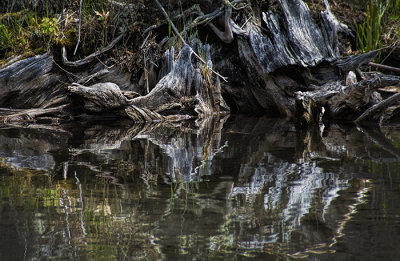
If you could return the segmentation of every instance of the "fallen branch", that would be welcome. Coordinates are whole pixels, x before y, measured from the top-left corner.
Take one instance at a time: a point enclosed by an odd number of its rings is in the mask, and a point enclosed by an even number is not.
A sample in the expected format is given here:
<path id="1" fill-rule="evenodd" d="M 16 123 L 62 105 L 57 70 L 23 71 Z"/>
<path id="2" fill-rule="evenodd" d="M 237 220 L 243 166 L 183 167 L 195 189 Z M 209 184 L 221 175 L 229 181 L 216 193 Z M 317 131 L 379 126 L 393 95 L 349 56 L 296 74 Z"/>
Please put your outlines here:
<path id="1" fill-rule="evenodd" d="M 362 66 L 367 64 L 377 56 L 379 52 L 379 50 L 375 50 L 370 52 L 358 55 L 345 57 L 340 59 L 334 63 L 337 66 L 343 71 L 347 73 L 347 72 L 352 71 L 356 71 Z"/>
<path id="2" fill-rule="evenodd" d="M 84 58 L 80 60 L 74 61 L 68 61 L 67 54 L 67 52 L 65 46 L 62 49 L 62 60 L 63 64 L 68 66 L 75 67 L 81 66 L 86 64 L 92 61 L 96 57 L 108 51 L 114 47 L 122 38 L 124 35 L 125 34 L 121 34 L 115 39 L 107 46 L 100 51 L 97 51 Z"/>
<path id="3" fill-rule="evenodd" d="M 81 35 L 81 26 L 82 14 L 82 10 L 83 0 L 80 0 L 79 15 L 78 33 L 78 38 L 76 46 L 74 51 L 74 55 L 76 54 L 78 47 L 80 43 Z"/>
<path id="4" fill-rule="evenodd" d="M 9 115 L 6 110 L 2 110 L 2 114 L 7 114 L 3 116 L 0 116 L 0 123 L 2 124 L 25 123 L 34 123 L 38 117 L 46 115 L 52 115 L 54 114 L 53 118 L 57 121 L 60 117 L 61 113 L 64 109 L 68 107 L 68 103 L 54 108 L 40 109 L 42 108 L 23 110 L 8 110 L 10 111 Z"/>
<path id="5" fill-rule="evenodd" d="M 80 84 L 84 84 L 88 82 L 93 79 L 93 78 L 102 76 L 110 72 L 108 71 L 110 70 L 104 69 L 102 70 L 97 72 L 81 79 L 76 82 L 76 83 Z"/>
<path id="6" fill-rule="evenodd" d="M 223 14 L 223 8 L 221 7 L 219 8 L 218 8 L 212 12 L 205 15 L 200 9 L 200 16 L 199 16 L 191 23 L 190 27 L 192 27 L 192 28 L 203 24 L 208 23 L 217 17 Z"/>
<path id="7" fill-rule="evenodd" d="M 358 123 L 359 123 L 365 119 L 369 118 L 370 117 L 376 113 L 379 112 L 395 103 L 399 100 L 400 100 L 400 93 L 397 93 L 379 103 L 373 106 L 368 109 L 353 122 Z"/>
<path id="8" fill-rule="evenodd" d="M 359 122 L 365 117 L 363 115 L 356 119 L 356 117 L 366 111 L 364 109 L 370 102 L 372 93 L 381 88 L 398 84 L 400 81 L 399 77 L 386 75 L 376 73 L 369 79 L 360 81 L 354 84 L 347 86 L 343 86 L 341 82 L 329 82 L 326 84 L 321 86 L 315 90 L 304 92 L 297 92 L 295 97 L 303 112 L 305 113 L 300 116 L 308 123 L 319 122 L 320 118 L 319 116 L 327 117 L 331 119 L 338 119 Z M 391 103 L 391 100 L 386 101 Z"/>
<path id="9" fill-rule="evenodd" d="M 400 73 L 400 68 L 389 66 L 380 64 L 372 63 L 374 62 L 369 62 L 368 65 L 374 67 L 384 70 L 392 71 L 395 72 Z"/>

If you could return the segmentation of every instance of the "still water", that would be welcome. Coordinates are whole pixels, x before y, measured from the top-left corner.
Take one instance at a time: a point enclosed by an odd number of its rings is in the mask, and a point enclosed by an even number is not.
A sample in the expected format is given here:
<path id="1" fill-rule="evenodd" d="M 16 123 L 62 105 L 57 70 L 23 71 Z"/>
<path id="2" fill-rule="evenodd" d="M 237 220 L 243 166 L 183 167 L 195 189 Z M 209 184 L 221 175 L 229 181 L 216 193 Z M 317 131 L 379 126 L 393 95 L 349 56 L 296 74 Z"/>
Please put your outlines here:
<path id="1" fill-rule="evenodd" d="M 400 260 L 400 132 L 395 128 L 367 129 L 335 125 L 314 127 L 307 130 L 297 129 L 292 123 L 282 120 L 263 118 L 232 117 L 179 124 L 130 125 L 126 122 L 116 126 L 102 124 L 72 125 L 51 128 L 42 126 L 0 128 L 0 260 L 298 260 Z"/>

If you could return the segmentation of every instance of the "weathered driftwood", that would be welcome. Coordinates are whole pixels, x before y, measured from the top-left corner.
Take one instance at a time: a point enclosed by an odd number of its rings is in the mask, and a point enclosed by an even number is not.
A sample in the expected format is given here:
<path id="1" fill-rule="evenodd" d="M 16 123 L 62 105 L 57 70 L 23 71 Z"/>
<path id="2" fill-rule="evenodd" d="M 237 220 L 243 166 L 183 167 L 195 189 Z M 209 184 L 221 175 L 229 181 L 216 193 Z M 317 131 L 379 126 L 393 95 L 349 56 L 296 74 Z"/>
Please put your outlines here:
<path id="1" fill-rule="evenodd" d="M 60 73 L 54 72 L 54 67 L 53 57 L 48 54 L 44 54 L 25 59 L 17 62 L 1 70 L 0 71 L 0 106 L 3 108 L 24 109 L 39 108 L 50 100 L 56 99 L 66 94 L 66 90 L 62 90 L 53 86 L 59 86 L 59 82 L 66 82 L 67 80 L 66 76 Z"/>
<path id="2" fill-rule="evenodd" d="M 69 91 L 82 97 L 84 101 L 84 108 L 91 112 L 100 112 L 114 110 L 122 109 L 128 106 L 129 102 L 127 98 L 123 95 L 120 89 L 116 84 L 112 83 L 100 83 L 87 87 L 78 84 L 74 84 L 68 87 Z"/>
<path id="3" fill-rule="evenodd" d="M 95 80 L 113 80 L 117 83 L 125 90 L 131 86 L 129 80 L 127 81 L 124 73 L 120 71 L 116 66 L 106 70 L 104 65 L 98 66 L 87 66 L 87 71 L 83 71 L 76 74 L 71 74 L 64 70 L 58 70 L 58 65 L 54 62 L 53 57 L 48 54 L 44 54 L 19 61 L 1 70 L 0 71 L 0 103 L 2 108 L 6 108 L 0 111 L 0 123 L 14 124 L 21 123 L 26 124 L 37 123 L 57 124 L 61 122 L 72 120 L 79 114 L 84 113 L 80 108 L 79 104 L 75 104 L 74 98 L 72 101 L 67 87 L 69 81 L 75 81 L 83 83 Z M 123 92 L 132 97 L 136 96 L 134 91 Z"/>
<path id="4" fill-rule="evenodd" d="M 371 62 L 368 63 L 369 66 L 378 68 L 383 70 L 390 71 L 398 73 L 400 73 L 400 68 L 395 67 L 391 66 L 384 65 L 382 64 L 378 64 Z"/>
<path id="5" fill-rule="evenodd" d="M 173 22 L 167 13 L 164 8 L 158 0 L 153 0 L 159 8 L 163 14 L 166 19 L 169 23 L 174 31 L 177 35 L 184 45 L 187 45 L 186 41 L 182 36 L 182 35 L 178 30 Z M 201 62 L 207 66 L 208 63 L 194 51 L 192 49 L 191 54 L 194 54 Z M 208 67 L 208 69 L 219 77 L 226 81 L 225 77 L 224 77 L 217 72 L 216 72 L 210 67 Z M 230 20 L 230 15 L 229 18 Z"/>
<path id="6" fill-rule="evenodd" d="M 78 84 L 74 84 L 68 87 L 69 91 L 80 96 L 83 100 L 85 109 L 90 112 L 108 112 L 113 111 L 120 114 L 124 111 L 126 116 L 130 117 L 134 122 L 157 121 L 183 119 L 195 116 L 202 117 L 218 113 L 227 113 L 229 110 L 221 96 L 220 85 L 218 80 L 212 81 L 210 68 L 212 68 L 212 63 L 210 59 L 210 46 L 195 42 L 193 44 L 194 48 L 199 50 L 208 57 L 206 66 L 201 63 L 192 62 L 191 56 L 193 52 L 193 48 L 187 45 L 182 49 L 176 62 L 173 61 L 174 57 L 174 49 L 167 51 L 164 57 L 165 61 L 162 70 L 162 74 L 166 74 L 149 94 L 131 99 L 127 99 L 116 84 L 110 83 L 100 83 L 87 87 Z"/>
<path id="7" fill-rule="evenodd" d="M 195 7 L 189 3 L 183 4 L 187 9 L 183 14 L 192 16 L 181 33 L 163 7 L 167 2 L 160 0 L 153 0 L 151 9 L 162 13 L 184 45 L 170 46 L 159 63 L 161 69 L 154 69 L 154 88 L 146 90 L 149 85 L 131 81 L 132 76 L 106 61 L 107 66 L 95 62 L 95 57 L 116 46 L 122 35 L 101 51 L 78 61 L 68 61 L 65 52 L 62 57 L 62 69 L 50 54 L 38 56 L 14 63 L 0 71 L 0 107 L 19 109 L 39 109 L 52 110 L 61 106 L 65 106 L 58 116 L 66 120 L 65 113 L 69 113 L 70 119 L 84 120 L 98 118 L 130 119 L 136 122 L 159 121 L 172 121 L 228 113 L 232 107 L 234 111 L 258 114 L 264 114 L 287 117 L 298 117 L 309 125 L 324 119 L 354 120 L 379 101 L 376 94 L 377 88 L 399 84 L 399 78 L 377 74 L 370 78 L 359 72 L 363 65 L 367 65 L 376 56 L 377 51 L 355 56 L 342 55 L 337 33 L 351 34 L 347 28 L 334 17 L 326 0 L 320 23 L 313 20 L 308 6 L 301 0 L 277 1 L 279 12 L 268 11 L 257 17 L 249 17 L 252 8 L 260 3 L 252 1 L 196 1 L 199 5 Z M 197 39 L 184 37 L 191 26 L 207 26 L 212 28 L 205 30 L 207 34 L 216 34 L 211 43 L 204 45 Z M 2 113 L 10 119 L 26 121 L 22 115 L 30 115 L 29 122 L 46 117 L 39 113 L 15 111 L 14 115 Z M 178 6 L 178 1 L 171 1 L 170 7 Z M 68 72 L 68 67 L 74 67 L 74 73 Z M 354 70 L 358 75 L 349 80 Z M 232 17 L 232 8 L 239 14 Z M 50 117 L 58 117 L 53 110 Z M 181 50 L 176 58 L 175 50 Z M 238 9 L 239 2 L 245 4 Z"/>
<path id="8" fill-rule="evenodd" d="M 0 123 L 11 125 L 16 124 L 28 124 L 32 123 L 47 124 L 58 124 L 60 120 L 64 117 L 70 116 L 66 110 L 67 105 L 62 105 L 57 107 L 45 109 L 39 109 L 17 110 L 8 110 L 4 109 L 0 111 L 1 116 L 0 117 Z"/>
<path id="9" fill-rule="evenodd" d="M 329 3 L 327 0 L 324 0 L 326 10 L 321 13 L 321 18 L 322 32 L 324 36 L 324 41 L 325 39 L 327 49 L 332 57 L 339 57 L 340 55 L 338 36 L 338 32 L 342 32 L 352 36 L 350 29 L 344 24 L 337 20 L 331 11 Z"/>
<path id="10" fill-rule="evenodd" d="M 212 65 L 210 51 L 210 46 L 194 42 L 194 48 L 187 45 L 183 47 L 176 62 L 172 63 L 169 59 L 173 59 L 173 49 L 164 56 L 166 60 L 163 72 L 171 68 L 170 72 L 162 78 L 156 86 L 148 95 L 136 98 L 131 101 L 131 104 L 139 108 L 145 108 L 163 115 L 170 115 L 177 114 L 191 116 L 198 116 L 202 117 L 216 113 L 228 112 L 229 110 L 222 97 L 219 88 L 219 81 L 212 80 L 211 71 Z M 205 55 L 207 64 L 192 62 L 193 49 L 199 49 Z"/>
<path id="11" fill-rule="evenodd" d="M 348 56 L 337 60 L 334 64 L 344 72 L 354 71 L 358 70 L 361 66 L 368 64 L 371 61 L 377 56 L 379 52 L 378 50 L 375 50 L 364 54 L 352 56 Z"/>
<path id="12" fill-rule="evenodd" d="M 330 109 L 330 117 L 338 119 L 347 119 L 352 118 L 356 115 L 358 115 L 364 111 L 367 106 L 373 103 L 371 96 L 377 89 L 387 86 L 397 84 L 399 83 L 399 77 L 389 76 L 376 74 L 373 78 L 361 81 L 355 84 L 345 87 L 341 92 L 334 96 L 328 101 L 328 105 Z"/>
<path id="13" fill-rule="evenodd" d="M 373 78 L 361 81 L 348 86 L 344 86 L 339 82 L 332 82 L 325 85 L 314 91 L 302 92 L 297 92 L 297 101 L 299 106 L 303 108 L 304 111 L 302 116 L 307 123 L 317 122 L 322 116 L 332 119 L 351 121 L 356 119 L 366 108 L 371 102 L 373 104 L 371 96 L 377 90 L 382 87 L 400 83 L 399 82 L 399 77 L 379 74 L 375 74 Z"/>
<path id="14" fill-rule="evenodd" d="M 324 26 L 321 30 L 313 20 L 309 9 L 305 3 L 299 0 L 293 1 L 278 1 L 283 15 L 271 12 L 262 13 L 263 25 L 257 25 L 249 22 L 246 27 L 248 39 L 238 39 L 240 57 L 246 62 L 246 73 L 252 81 L 252 93 L 242 93 L 244 97 L 258 104 L 261 111 L 274 111 L 283 116 L 294 116 L 297 112 L 296 102 L 294 96 L 295 90 L 303 90 L 308 88 L 306 81 L 310 80 L 305 70 L 312 70 L 317 75 L 323 75 L 323 82 L 339 79 L 338 72 L 334 70 L 333 62 L 339 58 L 337 33 L 344 28 L 327 9 L 324 16 Z M 330 64 L 331 69 L 326 70 L 321 66 L 324 62 Z"/>
<path id="15" fill-rule="evenodd" d="M 280 68 L 286 67 L 290 65 L 297 65 L 307 67 L 315 66 L 320 63 L 327 60 L 332 60 L 338 56 L 337 52 L 329 53 L 328 48 L 335 48 L 327 45 L 336 44 L 332 38 L 330 41 L 325 41 L 321 30 L 313 21 L 309 8 L 304 2 L 300 0 L 286 1 L 280 0 L 279 3 L 283 13 L 283 17 L 273 12 L 263 13 L 263 20 L 266 26 L 264 29 L 268 35 L 263 35 L 261 31 L 253 25 L 249 24 L 247 30 L 249 33 L 249 42 L 256 56 L 256 58 L 264 73 L 268 74 L 273 72 Z"/>

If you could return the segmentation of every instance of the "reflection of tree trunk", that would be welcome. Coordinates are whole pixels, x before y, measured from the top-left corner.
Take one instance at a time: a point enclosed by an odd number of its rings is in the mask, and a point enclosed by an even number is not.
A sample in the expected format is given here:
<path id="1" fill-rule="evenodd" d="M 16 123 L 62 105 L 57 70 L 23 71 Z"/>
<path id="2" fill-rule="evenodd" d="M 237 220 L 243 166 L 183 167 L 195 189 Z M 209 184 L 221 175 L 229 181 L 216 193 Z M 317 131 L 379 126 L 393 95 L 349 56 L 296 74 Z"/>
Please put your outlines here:
<path id="1" fill-rule="evenodd" d="M 83 195 L 82 186 L 82 185 L 78 177 L 77 176 L 76 171 L 74 174 L 75 176 L 77 186 L 78 184 L 79 189 L 79 193 L 80 209 L 80 223 L 82 231 L 83 238 L 84 236 L 85 238 L 87 234 L 86 231 L 84 217 L 84 212 L 85 208 Z"/>
<path id="2" fill-rule="evenodd" d="M 363 203 L 369 188 L 357 180 L 354 175 L 365 175 L 365 165 L 354 164 L 354 159 L 368 160 L 397 159 L 387 152 L 390 146 L 375 134 L 366 135 L 354 128 L 331 125 L 322 130 L 317 125 L 307 130 L 298 130 L 291 121 L 263 118 L 249 119 L 243 116 L 233 119 L 204 119 L 200 121 L 145 123 L 130 127 L 94 126 L 90 125 L 81 131 L 73 124 L 68 131 L 56 134 L 54 130 L 14 128 L 10 130 L 2 129 L 0 152 L 4 156 L 10 147 L 15 153 L 8 155 L 11 159 L 29 154 L 24 150 L 29 146 L 37 149 L 37 154 L 50 154 L 58 164 L 49 172 L 61 174 L 62 165 L 74 184 L 74 169 L 83 183 L 75 187 L 75 193 L 62 192 L 61 198 L 71 197 L 74 204 L 64 202 L 65 210 L 61 213 L 65 219 L 57 218 L 63 227 L 52 230 L 44 237 L 57 236 L 57 231 L 67 232 L 59 234 L 71 256 L 80 254 L 73 251 L 80 247 L 79 237 L 90 231 L 91 221 L 82 222 L 82 210 L 95 212 L 97 208 L 112 206 L 112 200 L 124 200 L 127 207 L 124 212 L 115 207 L 109 213 L 118 217 L 109 222 L 99 223 L 100 229 L 108 228 L 111 236 L 118 235 L 126 236 L 132 244 L 130 236 L 144 229 L 137 224 L 155 224 L 146 235 L 161 235 L 159 244 L 170 243 L 193 229 L 198 233 L 188 240 L 201 240 L 207 242 L 218 237 L 229 236 L 235 247 L 254 249 L 254 245 L 285 244 L 285 251 L 297 251 L 298 244 L 292 249 L 290 238 L 301 238 L 303 249 L 298 254 L 306 255 L 315 251 L 329 251 L 353 216 L 358 205 Z M 27 236 L 30 249 L 40 249 L 44 241 L 37 243 L 37 232 L 28 231 L 26 223 L 18 225 Z M 87 186 L 98 186 L 94 192 L 102 189 L 100 184 L 91 180 L 95 176 L 104 182 L 104 194 L 87 199 L 91 193 Z M 163 215 L 169 208 L 169 186 L 163 183 L 172 184 L 175 209 Z M 216 214 L 214 220 L 204 228 L 200 219 L 209 214 Z M 155 208 L 158 215 L 149 216 L 144 207 Z M 120 186 L 108 185 L 125 183 L 134 189 L 120 190 Z M 192 200 L 195 207 L 184 209 L 185 200 Z M 209 173 L 214 176 L 204 178 L 213 182 L 196 183 Z M 197 184 L 196 193 L 190 194 L 190 187 Z M 28 223 L 41 218 L 29 215 Z M 225 247 L 226 241 L 221 240 L 215 243 Z M 61 187 L 68 183 L 63 180 L 58 183 Z M 146 240 L 153 242 L 149 237 L 134 240 Z M 176 222 L 177 218 L 184 218 L 183 222 Z M 113 182 L 108 183 L 107 178 L 113 178 Z M 98 234 L 91 230 L 90 236 Z M 326 244 L 317 246 L 316 242 Z M 67 170 L 65 161 L 69 161 Z M 237 234 L 232 235 L 233 229 Z"/>
<path id="3" fill-rule="evenodd" d="M 134 169 L 146 173 L 150 180 L 151 177 L 163 173 L 168 175 L 167 179 L 177 182 L 179 180 L 187 182 L 201 179 L 201 175 L 210 175 L 211 160 L 227 146 L 221 139 L 221 130 L 226 119 L 222 118 L 196 120 L 196 122 L 172 123 L 168 122 L 148 123 L 140 125 L 136 124 L 130 128 L 118 127 L 93 126 L 85 130 L 84 136 L 87 140 L 76 148 L 69 149 L 69 152 L 74 159 L 74 161 L 79 160 L 75 164 L 86 168 L 100 176 L 111 180 L 112 184 L 121 185 L 121 180 L 112 172 L 101 168 L 109 158 L 114 158 L 119 160 L 121 169 L 126 168 L 127 171 Z M 94 162 L 88 162 L 84 155 L 95 155 L 98 159 Z M 140 141 L 141 148 L 131 147 L 132 141 Z M 136 160 L 127 157 L 133 153 L 126 149 L 137 151 L 134 156 Z M 160 158 L 160 149 L 164 156 Z"/>

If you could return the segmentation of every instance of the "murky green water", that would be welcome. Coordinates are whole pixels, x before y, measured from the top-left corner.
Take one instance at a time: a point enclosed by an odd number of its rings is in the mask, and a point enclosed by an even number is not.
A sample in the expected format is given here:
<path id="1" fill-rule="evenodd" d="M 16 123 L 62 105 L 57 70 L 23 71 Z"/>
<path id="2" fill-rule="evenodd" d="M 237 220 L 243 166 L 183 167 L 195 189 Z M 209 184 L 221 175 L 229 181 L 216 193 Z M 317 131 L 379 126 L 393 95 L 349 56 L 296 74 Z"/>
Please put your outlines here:
<path id="1" fill-rule="evenodd" d="M 176 125 L 116 126 L 93 125 L 89 126 L 66 126 L 62 128 L 0 128 L 0 260 L 246 260 L 294 260 L 302 258 L 306 260 L 399 260 L 400 253 L 400 133 L 394 129 L 375 130 L 333 125 L 302 130 L 285 121 L 260 118 L 231 117 L 226 119 Z"/>

